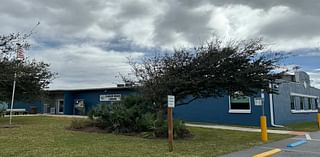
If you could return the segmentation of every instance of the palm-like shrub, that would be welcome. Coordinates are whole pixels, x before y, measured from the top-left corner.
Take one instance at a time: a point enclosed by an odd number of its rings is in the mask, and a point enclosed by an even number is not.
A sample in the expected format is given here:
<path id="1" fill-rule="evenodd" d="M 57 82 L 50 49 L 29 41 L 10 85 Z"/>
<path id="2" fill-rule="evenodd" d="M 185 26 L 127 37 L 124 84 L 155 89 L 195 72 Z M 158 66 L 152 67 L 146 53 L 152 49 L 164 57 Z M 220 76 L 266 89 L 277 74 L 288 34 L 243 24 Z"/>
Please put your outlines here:
<path id="1" fill-rule="evenodd" d="M 148 102 L 144 101 L 142 97 L 135 97 L 132 96 L 124 98 L 121 102 L 117 103 L 109 104 L 100 104 L 89 112 L 89 118 L 90 118 L 96 121 L 96 126 L 105 129 L 111 132 L 120 133 L 142 132 L 149 131 L 153 128 L 153 125 L 155 121 L 155 114 L 152 104 Z"/>

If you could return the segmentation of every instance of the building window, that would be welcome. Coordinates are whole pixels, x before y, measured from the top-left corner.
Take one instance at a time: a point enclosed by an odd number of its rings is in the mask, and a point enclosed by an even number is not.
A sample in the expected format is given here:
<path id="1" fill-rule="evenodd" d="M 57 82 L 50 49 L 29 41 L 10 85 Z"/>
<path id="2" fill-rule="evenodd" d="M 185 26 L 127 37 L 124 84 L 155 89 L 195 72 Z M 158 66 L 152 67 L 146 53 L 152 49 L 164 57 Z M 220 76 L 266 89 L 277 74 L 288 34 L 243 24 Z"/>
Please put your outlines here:
<path id="1" fill-rule="evenodd" d="M 230 96 L 229 99 L 229 113 L 251 113 L 251 108 L 250 97 L 246 96 Z"/>
<path id="2" fill-rule="evenodd" d="M 295 110 L 296 106 L 295 108 L 295 96 L 290 96 L 290 102 L 291 110 Z"/>
<path id="3" fill-rule="evenodd" d="M 300 97 L 300 110 L 304 110 L 304 97 Z"/>
<path id="4" fill-rule="evenodd" d="M 313 109 L 312 98 L 308 98 L 308 110 L 312 110 Z"/>
<path id="5" fill-rule="evenodd" d="M 291 112 L 294 113 L 302 113 L 313 112 L 317 112 L 318 100 L 316 96 L 306 95 L 294 93 L 292 94 L 291 92 L 290 99 L 290 104 Z"/>

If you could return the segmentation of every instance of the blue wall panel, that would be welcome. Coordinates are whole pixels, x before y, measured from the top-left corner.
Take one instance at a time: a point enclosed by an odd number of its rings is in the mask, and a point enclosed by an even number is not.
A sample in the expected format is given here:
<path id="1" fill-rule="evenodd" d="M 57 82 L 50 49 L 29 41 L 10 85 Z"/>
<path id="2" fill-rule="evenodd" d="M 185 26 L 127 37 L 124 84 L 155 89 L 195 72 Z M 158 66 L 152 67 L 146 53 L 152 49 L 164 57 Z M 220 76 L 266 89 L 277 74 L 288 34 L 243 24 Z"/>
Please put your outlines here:
<path id="1" fill-rule="evenodd" d="M 73 92 L 67 91 L 65 92 L 64 93 L 64 114 L 71 115 L 73 114 L 73 109 L 74 97 L 72 93 Z"/>
<path id="2" fill-rule="evenodd" d="M 292 113 L 291 109 L 290 100 L 290 93 L 297 93 L 306 95 L 319 96 L 320 96 L 320 90 L 312 87 L 307 87 L 307 88 L 302 84 L 288 82 L 290 83 L 283 83 L 278 86 L 278 89 L 280 94 L 276 95 L 274 95 L 275 120 L 276 124 L 284 124 L 293 123 L 310 122 L 315 121 L 317 120 L 316 115 L 317 117 L 317 113 L 315 112 L 296 113 Z M 305 109 L 307 104 L 305 100 Z"/>
<path id="3" fill-rule="evenodd" d="M 87 113 L 95 106 L 102 103 L 111 103 L 109 102 L 100 102 L 100 95 L 113 94 L 121 94 L 122 97 L 134 94 L 135 92 L 131 91 L 133 90 L 125 89 L 103 89 L 99 90 L 89 90 L 73 91 L 69 91 L 65 92 L 65 114 L 74 114 L 74 101 L 77 99 L 82 99 L 84 100 L 85 108 L 86 113 Z"/>
<path id="4" fill-rule="evenodd" d="M 39 113 L 43 113 L 43 103 L 41 101 L 37 101 L 29 103 L 25 102 L 21 102 L 17 101 L 16 103 L 15 101 L 13 108 L 16 109 L 26 109 L 27 112 L 31 112 L 32 107 L 33 108 L 36 108 L 36 112 Z M 8 109 L 10 109 L 10 105 L 12 104 L 8 104 Z"/>
<path id="5" fill-rule="evenodd" d="M 251 97 L 251 113 L 229 113 L 229 96 L 213 98 L 200 99 L 186 105 L 178 106 L 174 108 L 174 118 L 194 122 L 204 122 L 209 123 L 226 124 L 249 125 L 259 125 L 259 118 L 262 113 L 262 106 L 254 106 L 254 97 Z M 268 125 L 270 125 L 269 97 L 266 94 L 264 103 L 265 105 L 265 111 L 268 121 Z M 259 96 L 261 95 L 256 95 Z"/>

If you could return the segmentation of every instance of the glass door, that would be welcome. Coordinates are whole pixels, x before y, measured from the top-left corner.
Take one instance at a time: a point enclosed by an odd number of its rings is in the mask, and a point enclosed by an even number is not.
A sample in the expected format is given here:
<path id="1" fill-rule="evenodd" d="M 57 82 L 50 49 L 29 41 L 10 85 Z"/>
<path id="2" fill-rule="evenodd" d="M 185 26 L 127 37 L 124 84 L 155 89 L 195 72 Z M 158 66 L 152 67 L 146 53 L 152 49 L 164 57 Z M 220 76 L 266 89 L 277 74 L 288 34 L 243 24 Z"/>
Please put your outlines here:
<path id="1" fill-rule="evenodd" d="M 63 114 L 64 112 L 64 100 L 63 99 L 59 99 L 57 103 L 57 109 L 56 110 L 58 114 Z"/>

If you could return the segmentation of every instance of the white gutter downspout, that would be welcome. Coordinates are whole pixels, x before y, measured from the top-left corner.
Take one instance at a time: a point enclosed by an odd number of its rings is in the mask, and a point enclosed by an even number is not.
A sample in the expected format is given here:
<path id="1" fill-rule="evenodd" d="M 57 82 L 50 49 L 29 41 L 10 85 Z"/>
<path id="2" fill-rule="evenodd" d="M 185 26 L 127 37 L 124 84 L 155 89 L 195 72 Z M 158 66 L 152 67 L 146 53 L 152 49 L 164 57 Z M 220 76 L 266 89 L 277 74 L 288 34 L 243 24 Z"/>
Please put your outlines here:
<path id="1" fill-rule="evenodd" d="M 273 101 L 273 95 L 271 92 L 269 95 L 270 113 L 271 126 L 276 127 L 285 127 L 282 125 L 276 125 L 274 121 L 274 111 L 273 104 L 274 106 Z M 273 88 L 271 82 L 269 85 L 270 88 Z"/>

